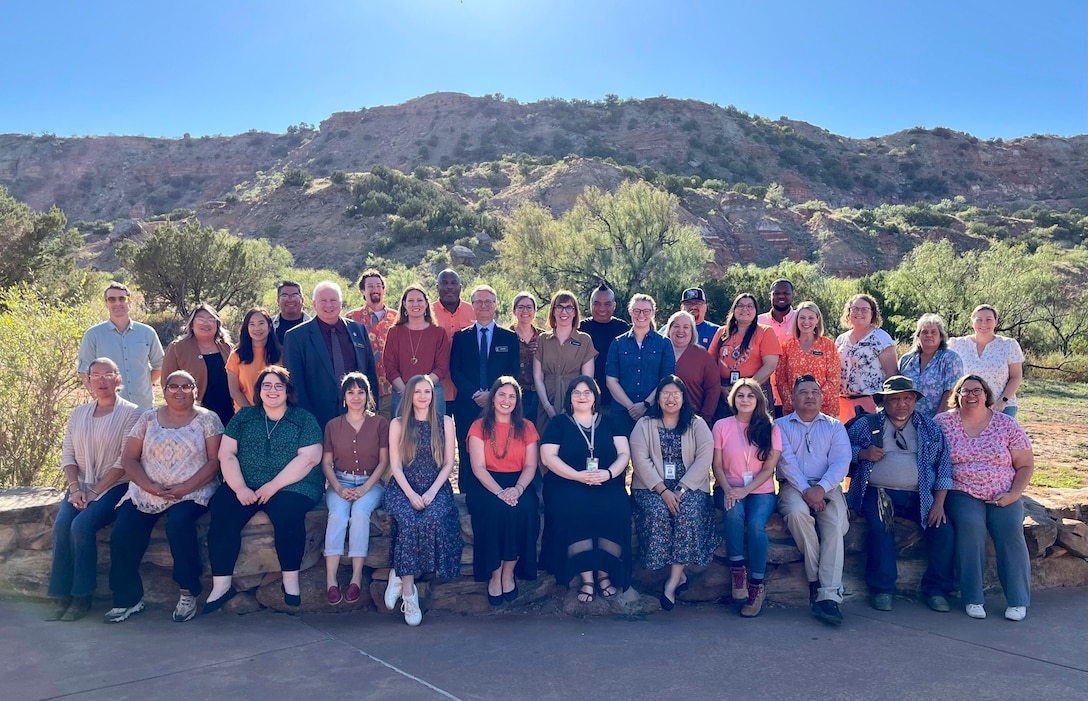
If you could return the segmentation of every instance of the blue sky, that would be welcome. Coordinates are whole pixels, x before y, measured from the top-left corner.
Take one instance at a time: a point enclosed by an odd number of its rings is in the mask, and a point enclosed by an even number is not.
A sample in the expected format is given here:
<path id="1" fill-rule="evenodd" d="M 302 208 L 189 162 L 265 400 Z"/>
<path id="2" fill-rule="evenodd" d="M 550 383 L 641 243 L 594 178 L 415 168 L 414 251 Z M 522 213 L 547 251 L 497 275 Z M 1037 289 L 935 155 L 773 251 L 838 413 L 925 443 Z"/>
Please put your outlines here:
<path id="1" fill-rule="evenodd" d="M 280 132 L 299 122 L 317 123 L 333 112 L 395 104 L 432 92 L 499 93 L 526 102 L 548 97 L 600 99 L 609 93 L 639 98 L 662 95 L 715 102 L 772 118 L 786 115 L 850 137 L 876 136 L 916 126 L 945 126 L 986 138 L 1048 133 L 1066 136 L 1088 132 L 1088 4 L 1082 0 L 957 0 L 900 2 L 783 0 L 769 2 L 720 0 L 358 0 L 287 2 L 282 0 L 154 2 L 40 0 L 9 3 L 3 12 L 6 35 L 0 45 L 0 133 L 191 135 L 240 133 L 252 129 Z"/>

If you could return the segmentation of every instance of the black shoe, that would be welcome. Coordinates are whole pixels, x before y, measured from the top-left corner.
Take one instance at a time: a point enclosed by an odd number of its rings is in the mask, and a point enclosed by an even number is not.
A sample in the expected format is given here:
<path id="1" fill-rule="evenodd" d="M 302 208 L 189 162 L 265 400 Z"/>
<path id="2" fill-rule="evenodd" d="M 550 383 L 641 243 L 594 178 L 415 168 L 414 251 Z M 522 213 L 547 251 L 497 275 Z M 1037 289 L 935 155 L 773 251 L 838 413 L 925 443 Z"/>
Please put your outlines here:
<path id="1" fill-rule="evenodd" d="M 232 599 L 239 593 L 232 585 L 224 595 L 212 601 L 207 601 L 202 608 L 201 615 L 205 615 L 214 613 L 220 610 Z"/>
<path id="2" fill-rule="evenodd" d="M 508 602 L 513 602 L 518 598 L 519 592 L 516 582 L 514 588 L 508 592 L 504 592 L 502 596 L 503 599 Z"/>
<path id="3" fill-rule="evenodd" d="M 67 622 L 77 621 L 83 618 L 89 613 L 92 603 L 92 596 L 80 596 L 78 597 L 73 597 L 71 604 L 62 616 L 60 620 Z"/>
<path id="4" fill-rule="evenodd" d="M 50 610 L 43 620 L 47 621 L 60 621 L 68 610 L 72 603 L 72 597 L 61 597 L 52 600 Z"/>
<path id="5" fill-rule="evenodd" d="M 286 592 L 285 588 L 281 583 L 281 591 L 283 592 L 284 604 L 290 607 L 299 607 L 301 604 L 301 594 L 290 594 Z"/>
<path id="6" fill-rule="evenodd" d="M 822 600 L 815 602 L 812 606 L 812 612 L 815 617 L 824 622 L 836 626 L 841 625 L 843 621 L 843 616 L 836 601 L 830 600 Z"/>
<path id="7" fill-rule="evenodd" d="M 809 582 L 809 600 L 810 606 L 815 604 L 817 599 L 819 584 L 818 582 Z"/>
<path id="8" fill-rule="evenodd" d="M 675 600 L 670 600 L 665 593 L 665 587 L 667 587 L 667 582 L 663 586 L 663 590 L 659 597 L 659 601 L 661 606 L 664 611 L 671 611 L 675 605 Z M 674 589 L 674 598 L 678 595 Z"/>

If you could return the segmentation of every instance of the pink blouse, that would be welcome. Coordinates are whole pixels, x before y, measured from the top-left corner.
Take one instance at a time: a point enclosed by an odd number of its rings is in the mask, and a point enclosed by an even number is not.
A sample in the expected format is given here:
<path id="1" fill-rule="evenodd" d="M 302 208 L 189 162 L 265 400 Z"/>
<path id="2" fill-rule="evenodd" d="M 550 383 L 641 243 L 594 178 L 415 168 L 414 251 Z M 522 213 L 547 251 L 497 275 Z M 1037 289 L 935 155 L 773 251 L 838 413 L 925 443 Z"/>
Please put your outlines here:
<path id="1" fill-rule="evenodd" d="M 713 429 L 714 449 L 722 451 L 723 468 L 728 484 L 733 487 L 744 487 L 746 473 L 750 473 L 753 477 L 763 469 L 765 462 L 758 459 L 758 448 L 747 440 L 745 434 L 748 424 L 739 422 L 734 416 L 716 422 Z M 771 441 L 773 450 L 782 451 L 782 440 L 780 430 L 777 425 L 772 425 Z M 774 478 L 766 481 L 752 492 L 753 494 L 774 493 Z"/>
<path id="2" fill-rule="evenodd" d="M 959 412 L 952 410 L 937 415 L 934 419 L 941 429 L 949 445 L 952 463 L 953 489 L 964 492 L 980 500 L 989 501 L 1010 490 L 1014 479 L 1015 471 L 1012 462 L 1011 450 L 1032 450 L 1031 442 L 1016 419 L 995 411 L 989 424 L 978 437 L 973 438 L 965 432 Z"/>

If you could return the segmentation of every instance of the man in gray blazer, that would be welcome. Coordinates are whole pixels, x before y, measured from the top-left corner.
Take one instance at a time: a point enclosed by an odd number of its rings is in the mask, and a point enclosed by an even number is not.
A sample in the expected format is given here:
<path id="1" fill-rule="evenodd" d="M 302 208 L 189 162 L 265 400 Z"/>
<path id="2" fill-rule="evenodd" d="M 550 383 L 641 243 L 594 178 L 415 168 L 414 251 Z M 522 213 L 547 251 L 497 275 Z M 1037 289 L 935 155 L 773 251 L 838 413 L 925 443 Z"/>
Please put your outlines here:
<path id="1" fill-rule="evenodd" d="M 316 316 L 288 331 L 285 336 L 284 362 L 296 387 L 298 406 L 312 413 L 322 427 L 331 419 L 343 413 L 344 409 L 339 399 L 340 380 L 347 372 L 358 371 L 366 374 L 370 382 L 376 404 L 380 394 L 373 354 L 366 330 L 361 324 L 342 318 L 342 291 L 337 283 L 328 280 L 317 283 L 313 292 L 313 300 Z"/>

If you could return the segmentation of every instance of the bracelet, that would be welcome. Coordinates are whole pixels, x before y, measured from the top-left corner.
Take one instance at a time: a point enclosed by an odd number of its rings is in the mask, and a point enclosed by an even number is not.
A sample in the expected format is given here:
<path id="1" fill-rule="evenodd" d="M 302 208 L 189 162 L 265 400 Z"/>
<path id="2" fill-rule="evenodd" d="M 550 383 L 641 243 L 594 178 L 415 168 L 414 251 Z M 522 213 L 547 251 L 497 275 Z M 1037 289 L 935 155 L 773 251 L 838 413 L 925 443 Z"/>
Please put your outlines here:
<path id="1" fill-rule="evenodd" d="M 87 491 L 95 495 L 96 496 L 100 496 L 100 493 L 96 492 L 93 488 L 87 487 L 85 491 Z"/>
<path id="2" fill-rule="evenodd" d="M 69 482 L 67 485 L 68 488 L 71 489 L 73 485 L 77 485 L 78 487 L 78 481 L 71 481 L 73 482 Z"/>

